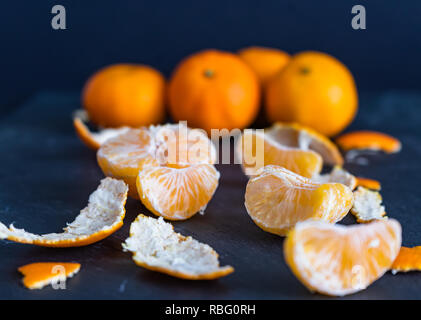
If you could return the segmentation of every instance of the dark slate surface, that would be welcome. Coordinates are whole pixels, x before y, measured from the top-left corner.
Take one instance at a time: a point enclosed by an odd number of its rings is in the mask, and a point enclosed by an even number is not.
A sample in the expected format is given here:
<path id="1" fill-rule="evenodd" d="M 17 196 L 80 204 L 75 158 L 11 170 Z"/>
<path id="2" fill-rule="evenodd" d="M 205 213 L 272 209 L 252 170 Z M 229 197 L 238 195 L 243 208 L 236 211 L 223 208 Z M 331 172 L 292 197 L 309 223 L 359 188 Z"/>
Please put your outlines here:
<path id="1" fill-rule="evenodd" d="M 129 199 L 124 227 L 104 241 L 82 248 L 53 249 L 0 241 L 0 298 L 9 299 L 200 299 L 318 299 L 327 297 L 310 293 L 297 281 L 284 262 L 282 246 L 283 239 L 260 230 L 249 218 L 243 205 L 246 179 L 238 166 L 220 165 L 221 178 L 219 187 L 204 216 L 198 215 L 187 221 L 174 223 L 177 231 L 209 244 L 219 252 L 222 264 L 232 264 L 237 271 L 228 277 L 213 281 L 184 281 L 136 267 L 129 254 L 121 251 L 121 244 L 128 235 L 129 226 L 138 214 L 148 212 L 139 202 Z M 71 122 L 71 111 L 79 107 L 78 94 L 49 92 L 37 95 L 8 117 L 0 120 L 0 144 L 2 148 L 0 163 L 0 221 L 38 233 L 56 232 L 72 220 L 86 204 L 88 197 L 103 176 L 96 164 L 95 153 L 84 146 L 75 136 Z M 389 216 L 399 219 L 403 227 L 403 245 L 421 245 L 421 192 L 419 188 L 421 149 L 421 125 L 420 121 L 421 95 L 409 92 L 391 92 L 387 93 L 362 95 L 360 113 L 350 129 L 375 129 L 393 134 L 403 142 L 403 150 L 400 154 L 368 156 L 369 165 L 364 166 L 353 164 L 346 167 L 355 174 L 379 179 L 383 186 L 382 192 Z M 80 273 L 68 281 L 66 290 L 54 290 L 50 287 L 31 292 L 22 286 L 17 267 L 36 261 L 75 261 L 83 264 Z M 350 299 L 408 299 L 421 298 L 421 272 L 393 276 L 389 273 L 362 292 L 346 297 Z M 348 215 L 342 223 L 355 223 L 354 218 Z"/>

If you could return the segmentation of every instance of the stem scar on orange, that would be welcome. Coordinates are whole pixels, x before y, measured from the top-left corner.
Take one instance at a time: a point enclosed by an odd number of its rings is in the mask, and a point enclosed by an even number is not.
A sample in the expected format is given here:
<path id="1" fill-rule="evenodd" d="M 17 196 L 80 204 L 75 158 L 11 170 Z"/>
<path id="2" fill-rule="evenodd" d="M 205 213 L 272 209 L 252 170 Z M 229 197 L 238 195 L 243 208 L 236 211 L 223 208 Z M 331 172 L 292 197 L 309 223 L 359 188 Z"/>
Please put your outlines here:
<path id="1" fill-rule="evenodd" d="M 324 53 L 308 51 L 294 55 L 286 67 L 268 82 L 265 92 L 265 110 L 270 121 L 293 121 L 313 128 L 326 136 L 333 136 L 337 134 L 350 124 L 356 113 L 358 105 L 357 89 L 352 75 L 345 65 L 330 55 Z"/>
<path id="2" fill-rule="evenodd" d="M 168 93 L 169 111 L 175 121 L 187 121 L 190 127 L 199 127 L 210 133 L 211 129 L 223 129 L 244 128 L 253 121 L 258 112 L 260 96 L 260 89 L 257 77 L 250 67 L 237 56 L 231 53 L 214 50 L 205 50 L 188 57 L 178 65 L 170 80 Z"/>
<path id="3" fill-rule="evenodd" d="M 117 64 L 103 68 L 91 76 L 86 83 L 83 90 L 82 99 L 82 103 L 88 114 L 90 119 L 94 124 L 105 127 L 111 127 L 130 126 L 135 127 L 156 124 L 163 120 L 165 112 L 165 80 L 161 73 L 154 69 L 145 65 L 127 64 Z"/>

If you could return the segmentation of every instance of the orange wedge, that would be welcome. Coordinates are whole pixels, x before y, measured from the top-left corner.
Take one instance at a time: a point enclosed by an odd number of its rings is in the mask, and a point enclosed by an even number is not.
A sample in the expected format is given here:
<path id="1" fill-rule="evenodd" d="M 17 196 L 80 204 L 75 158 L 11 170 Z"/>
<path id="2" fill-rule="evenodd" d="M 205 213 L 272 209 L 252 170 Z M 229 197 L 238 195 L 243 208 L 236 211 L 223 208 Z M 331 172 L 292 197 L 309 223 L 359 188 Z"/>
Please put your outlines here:
<path id="1" fill-rule="evenodd" d="M 381 183 L 378 181 L 377 180 L 360 177 L 356 177 L 357 180 L 356 181 L 357 186 L 361 186 L 366 188 L 369 189 L 378 191 L 381 190 Z"/>
<path id="2" fill-rule="evenodd" d="M 96 151 L 105 141 L 109 139 L 117 136 L 128 131 L 129 127 L 103 129 L 97 132 L 91 132 L 82 119 L 78 117 L 74 117 L 73 122 L 74 127 L 78 136 L 83 143 L 90 148 Z"/>
<path id="3" fill-rule="evenodd" d="M 136 264 L 147 269 L 167 274 L 174 277 L 191 280 L 209 280 L 222 277 L 234 272 L 234 268 L 230 266 L 220 267 L 219 262 L 218 255 L 209 245 L 201 243 L 190 237 L 186 237 L 174 231 L 173 226 L 169 223 L 164 222 L 163 218 L 156 219 L 140 214 L 130 227 L 130 236 L 123 244 L 124 251 L 129 251 L 133 253 L 133 259 Z"/>
<path id="4" fill-rule="evenodd" d="M 334 223 L 342 219 L 348 212 L 352 206 L 353 201 L 353 197 L 351 189 L 344 185 L 339 183 L 329 183 L 321 184 L 296 174 L 284 168 L 277 166 L 265 166 L 257 176 L 250 179 L 247 185 L 245 196 L 245 205 L 248 213 L 254 222 L 265 231 L 283 236 L 300 221 L 311 219 L 322 220 L 329 222 Z"/>
<path id="5" fill-rule="evenodd" d="M 392 268 L 392 273 L 395 274 L 398 272 L 421 271 L 421 246 L 418 246 L 410 248 L 402 246 L 397 257 L 393 263 Z"/>
<path id="6" fill-rule="evenodd" d="M 125 214 L 125 205 L 127 197 L 128 187 L 123 181 L 110 178 L 102 179 L 100 186 L 90 195 L 88 206 L 83 209 L 73 222 L 67 225 L 62 233 L 54 233 L 39 235 L 27 232 L 22 229 L 16 229 L 12 224 L 8 229 L 4 224 L 0 223 L 0 239 L 6 239 L 16 242 L 48 247 L 76 247 L 85 246 L 99 241 L 107 237 L 122 227 Z"/>
<path id="7" fill-rule="evenodd" d="M 401 144 L 399 140 L 389 135 L 380 132 L 372 131 L 356 131 L 354 132 L 346 133 L 340 136 L 336 139 L 336 143 L 345 151 L 353 149 L 360 149 L 379 150 L 388 153 L 395 153 L 401 151 Z"/>
<path id="8" fill-rule="evenodd" d="M 142 203 L 154 214 L 170 220 L 183 220 L 189 218 L 198 212 L 203 213 L 208 203 L 211 199 L 218 185 L 219 173 L 213 165 L 207 164 L 166 167 L 148 167 L 139 172 L 137 180 L 137 189 Z"/>
<path id="9" fill-rule="evenodd" d="M 255 175 L 260 168 L 266 165 L 278 165 L 306 177 L 310 178 L 318 174 L 321 170 L 323 162 L 330 165 L 343 165 L 343 159 L 337 148 L 329 139 L 309 128 L 293 123 L 275 123 L 273 126 L 265 130 L 264 134 L 258 131 L 245 130 L 244 134 L 240 138 L 236 148 L 236 152 L 242 164 L 244 170 L 247 175 Z"/>
<path id="10" fill-rule="evenodd" d="M 69 278 L 73 277 L 75 274 L 79 272 L 81 265 L 78 263 L 47 262 L 41 262 L 39 263 L 34 263 L 23 266 L 17 269 L 19 272 L 23 274 L 24 277 L 22 281 L 25 287 L 29 289 L 41 289 L 46 286 L 52 284 L 57 283 L 58 281 L 62 282 Z"/>
<path id="11" fill-rule="evenodd" d="M 389 270 L 399 251 L 401 243 L 401 226 L 396 220 L 390 219 L 363 225 L 351 226 L 334 225 L 319 221 L 309 221 L 298 223 L 294 229 L 289 233 L 284 245 L 284 253 L 286 262 L 296 277 L 310 290 L 333 296 L 342 296 L 362 290 L 380 277 Z"/>
<path id="12" fill-rule="evenodd" d="M 111 177 L 124 180 L 129 186 L 129 195 L 138 199 L 138 193 L 136 187 L 136 179 L 139 172 L 148 166 L 183 165 L 207 163 L 212 164 L 216 162 L 216 151 L 214 146 L 205 133 L 197 129 L 190 129 L 181 124 L 145 127 L 137 129 L 131 129 L 127 132 L 116 137 L 108 140 L 101 146 L 97 153 L 97 161 L 104 174 Z"/>

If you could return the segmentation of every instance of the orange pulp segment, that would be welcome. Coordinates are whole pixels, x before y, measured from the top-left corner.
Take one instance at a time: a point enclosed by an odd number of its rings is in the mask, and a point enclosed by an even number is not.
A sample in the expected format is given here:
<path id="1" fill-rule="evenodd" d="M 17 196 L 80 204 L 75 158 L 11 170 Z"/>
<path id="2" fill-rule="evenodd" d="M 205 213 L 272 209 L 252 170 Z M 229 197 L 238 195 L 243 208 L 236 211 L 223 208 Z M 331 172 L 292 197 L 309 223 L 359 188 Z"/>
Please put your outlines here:
<path id="1" fill-rule="evenodd" d="M 320 184 L 292 172 L 282 167 L 276 166 L 264 166 L 258 175 L 250 179 L 247 185 L 245 196 L 245 205 L 248 213 L 254 222 L 261 228 L 266 231 L 283 236 L 300 221 L 311 219 L 322 220 L 332 223 L 334 223 L 342 219 L 352 207 L 353 197 L 351 189 L 344 185 L 339 183 L 328 183 Z"/>
<path id="2" fill-rule="evenodd" d="M 284 253 L 286 262 L 296 277 L 310 290 L 333 296 L 342 296 L 362 290 L 380 277 L 389 270 L 399 251 L 401 243 L 401 226 L 395 219 L 388 219 L 368 224 L 353 226 L 334 225 L 319 221 L 311 221 L 301 222 L 289 233 L 284 245 Z"/>
<path id="3" fill-rule="evenodd" d="M 139 172 L 137 180 L 137 189 L 142 203 L 152 212 L 156 215 L 172 220 L 183 220 L 189 218 L 198 212 L 203 213 L 208 203 L 211 199 L 218 185 L 219 173 L 212 164 L 197 164 L 196 165 L 156 167 L 148 167 Z"/>

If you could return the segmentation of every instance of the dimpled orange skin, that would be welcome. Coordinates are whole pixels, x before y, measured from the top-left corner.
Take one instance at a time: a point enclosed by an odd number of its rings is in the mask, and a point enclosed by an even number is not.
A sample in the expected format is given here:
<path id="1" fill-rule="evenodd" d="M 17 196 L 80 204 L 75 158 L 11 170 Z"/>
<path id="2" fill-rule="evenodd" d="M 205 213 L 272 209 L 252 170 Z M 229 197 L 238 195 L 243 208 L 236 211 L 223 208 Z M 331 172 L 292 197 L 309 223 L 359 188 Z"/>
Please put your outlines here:
<path id="1" fill-rule="evenodd" d="M 82 103 L 88 114 L 90 119 L 94 124 L 106 127 L 117 127 L 126 125 L 134 127 L 160 123 L 163 119 L 165 114 L 165 80 L 161 73 L 149 66 L 132 64 L 117 64 L 103 68 L 91 76 L 86 83 L 83 90 L 82 99 Z"/>
<path id="2" fill-rule="evenodd" d="M 262 85 L 263 85 L 271 78 L 283 69 L 289 61 L 291 55 L 279 49 L 262 47 L 253 46 L 239 50 L 238 54 L 256 73 Z"/>
<path id="3" fill-rule="evenodd" d="M 168 92 L 169 112 L 175 121 L 181 121 L 186 120 L 189 127 L 201 128 L 210 133 L 211 129 L 223 129 L 244 128 L 250 124 L 256 116 L 259 108 L 260 94 L 260 87 L 257 77 L 250 67 L 236 55 L 226 52 L 214 50 L 206 50 L 189 56 L 178 65 L 170 80 Z"/>
<path id="4" fill-rule="evenodd" d="M 333 57 L 324 53 L 308 51 L 294 55 L 285 68 L 268 82 L 265 92 L 265 110 L 270 122 L 281 121 L 293 121 L 310 127 L 327 136 L 334 136 L 347 127 L 353 120 L 358 108 L 358 99 L 356 86 L 352 74 L 342 63 Z"/>

